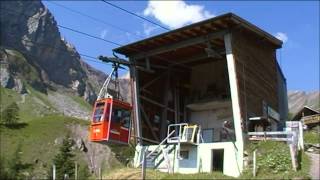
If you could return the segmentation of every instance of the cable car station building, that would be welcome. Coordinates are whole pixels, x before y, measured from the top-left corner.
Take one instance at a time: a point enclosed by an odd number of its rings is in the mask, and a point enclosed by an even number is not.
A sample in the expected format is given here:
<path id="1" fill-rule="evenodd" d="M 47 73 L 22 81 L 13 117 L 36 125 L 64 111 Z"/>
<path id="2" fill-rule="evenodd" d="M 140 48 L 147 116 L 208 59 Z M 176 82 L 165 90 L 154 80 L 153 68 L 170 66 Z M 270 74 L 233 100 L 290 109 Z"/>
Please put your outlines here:
<path id="1" fill-rule="evenodd" d="M 263 30 L 232 13 L 223 15 L 167 32 L 114 49 L 116 53 L 125 55 L 134 66 L 130 67 L 132 89 L 133 123 L 133 134 L 139 138 L 134 161 L 136 167 L 140 167 L 145 153 L 146 166 L 168 172 L 191 173 L 220 171 L 227 175 L 236 177 L 240 175 L 244 167 L 244 145 L 246 141 L 246 133 L 252 131 L 276 130 L 282 128 L 288 112 L 286 82 L 276 59 L 276 50 L 282 46 L 282 42 Z"/>

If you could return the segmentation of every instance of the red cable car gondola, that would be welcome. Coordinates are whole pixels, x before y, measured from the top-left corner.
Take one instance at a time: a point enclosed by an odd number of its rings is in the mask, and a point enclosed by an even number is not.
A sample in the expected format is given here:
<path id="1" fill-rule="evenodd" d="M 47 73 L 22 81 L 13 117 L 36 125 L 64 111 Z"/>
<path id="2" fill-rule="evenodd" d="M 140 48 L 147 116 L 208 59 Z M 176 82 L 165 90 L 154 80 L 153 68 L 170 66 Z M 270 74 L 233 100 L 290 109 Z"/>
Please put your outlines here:
<path id="1" fill-rule="evenodd" d="M 119 94 L 117 92 L 118 98 L 113 98 L 108 92 L 108 86 L 111 80 L 113 75 L 115 75 L 115 80 L 116 84 L 117 84 L 117 76 L 118 78 L 117 70 L 120 64 L 113 63 L 113 70 L 104 83 L 103 87 L 101 89 L 97 99 L 94 105 L 91 122 L 90 131 L 90 140 L 93 142 L 105 143 L 128 144 L 130 139 L 131 117 L 132 106 L 129 103 L 119 100 Z M 117 85 L 115 85 L 115 89 L 117 89 Z"/>

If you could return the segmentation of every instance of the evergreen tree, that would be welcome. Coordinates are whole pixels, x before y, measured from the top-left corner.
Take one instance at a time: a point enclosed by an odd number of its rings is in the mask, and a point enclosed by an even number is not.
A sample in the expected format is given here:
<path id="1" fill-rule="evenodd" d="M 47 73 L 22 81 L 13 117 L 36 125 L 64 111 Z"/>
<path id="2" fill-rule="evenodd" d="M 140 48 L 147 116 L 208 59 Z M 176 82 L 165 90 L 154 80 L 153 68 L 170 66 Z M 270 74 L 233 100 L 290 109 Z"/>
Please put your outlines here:
<path id="1" fill-rule="evenodd" d="M 2 123 L 6 126 L 12 126 L 18 123 L 19 119 L 20 119 L 19 116 L 19 108 L 17 104 L 17 103 L 14 102 L 8 106 L 2 113 L 2 118 L 1 116 Z"/>
<path id="2" fill-rule="evenodd" d="M 66 136 L 63 140 L 62 144 L 59 150 L 59 153 L 54 157 L 53 162 L 53 163 L 56 167 L 56 178 L 59 179 L 65 179 L 65 175 L 67 175 L 69 179 L 73 178 L 74 174 L 75 167 L 74 166 L 74 161 L 73 159 L 74 155 L 72 152 L 71 147 L 73 146 L 73 142 L 74 141 L 70 140 L 69 136 Z M 49 176 L 53 176 L 51 175 L 49 174 Z"/>
<path id="3" fill-rule="evenodd" d="M 84 165 L 80 165 L 79 168 L 78 175 L 78 179 L 89 179 L 89 178 L 91 175 L 88 167 L 87 164 L 82 164 Z"/>

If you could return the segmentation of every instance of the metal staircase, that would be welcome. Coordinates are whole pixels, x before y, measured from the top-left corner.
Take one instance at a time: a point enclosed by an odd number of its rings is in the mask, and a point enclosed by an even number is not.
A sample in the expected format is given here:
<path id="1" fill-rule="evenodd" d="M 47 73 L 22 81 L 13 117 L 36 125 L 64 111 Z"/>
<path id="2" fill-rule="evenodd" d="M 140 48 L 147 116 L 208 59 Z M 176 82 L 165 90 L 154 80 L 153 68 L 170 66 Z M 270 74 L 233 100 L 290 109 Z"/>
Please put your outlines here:
<path id="1" fill-rule="evenodd" d="M 146 167 L 149 168 L 158 168 L 163 161 L 165 161 L 167 170 L 170 174 L 172 172 L 171 161 L 170 163 L 169 153 L 171 153 L 175 148 L 175 146 L 171 146 L 171 149 L 169 144 L 164 144 L 167 140 L 175 131 L 170 132 L 168 135 L 153 151 L 149 152 L 144 151 L 142 152 L 144 157 L 146 161 Z M 162 154 L 162 157 L 156 164 L 155 160 L 159 158 Z M 143 159 L 140 163 L 141 166 L 143 162 Z"/>
<path id="2" fill-rule="evenodd" d="M 143 159 L 139 166 L 143 164 L 143 160 L 145 159 L 145 168 L 161 169 L 165 169 L 169 173 L 173 173 L 173 164 L 175 161 L 173 158 L 171 161 L 169 155 L 174 151 L 176 151 L 178 160 L 181 160 L 180 154 L 180 150 L 181 144 L 185 144 L 198 145 L 201 139 L 201 128 L 197 125 L 192 125 L 185 123 L 179 124 L 172 124 L 168 126 L 167 136 L 156 148 L 149 152 L 147 147 L 143 152 L 142 150 Z M 160 166 L 165 162 L 164 166 Z"/>

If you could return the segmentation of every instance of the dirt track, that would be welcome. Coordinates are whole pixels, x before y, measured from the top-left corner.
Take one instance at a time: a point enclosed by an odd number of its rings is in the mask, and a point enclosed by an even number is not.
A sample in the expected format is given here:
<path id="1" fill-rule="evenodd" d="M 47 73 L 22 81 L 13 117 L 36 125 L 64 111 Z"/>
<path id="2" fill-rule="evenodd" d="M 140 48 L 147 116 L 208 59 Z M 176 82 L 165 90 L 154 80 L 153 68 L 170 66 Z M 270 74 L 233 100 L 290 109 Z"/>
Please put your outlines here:
<path id="1" fill-rule="evenodd" d="M 308 153 L 307 154 L 310 158 L 311 162 L 310 171 L 309 173 L 312 179 L 314 179 L 319 180 L 320 178 L 320 170 L 319 172 L 320 165 L 319 167 L 320 163 L 320 154 Z"/>

